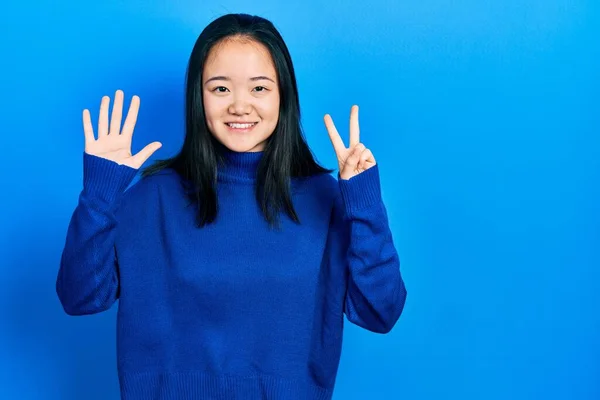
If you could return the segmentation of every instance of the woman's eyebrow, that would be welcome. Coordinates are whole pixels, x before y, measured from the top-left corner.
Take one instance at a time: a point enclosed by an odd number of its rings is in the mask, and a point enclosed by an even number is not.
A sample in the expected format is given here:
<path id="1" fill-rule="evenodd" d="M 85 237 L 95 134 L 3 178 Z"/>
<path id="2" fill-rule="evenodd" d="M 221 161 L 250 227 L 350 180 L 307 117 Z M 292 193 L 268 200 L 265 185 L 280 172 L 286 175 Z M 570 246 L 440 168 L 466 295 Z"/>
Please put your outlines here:
<path id="1" fill-rule="evenodd" d="M 231 78 L 226 76 L 215 76 L 206 80 L 205 83 L 206 84 L 212 81 L 231 81 Z M 268 80 L 274 83 L 276 82 L 272 79 L 266 76 L 257 76 L 249 79 L 251 81 Z"/>

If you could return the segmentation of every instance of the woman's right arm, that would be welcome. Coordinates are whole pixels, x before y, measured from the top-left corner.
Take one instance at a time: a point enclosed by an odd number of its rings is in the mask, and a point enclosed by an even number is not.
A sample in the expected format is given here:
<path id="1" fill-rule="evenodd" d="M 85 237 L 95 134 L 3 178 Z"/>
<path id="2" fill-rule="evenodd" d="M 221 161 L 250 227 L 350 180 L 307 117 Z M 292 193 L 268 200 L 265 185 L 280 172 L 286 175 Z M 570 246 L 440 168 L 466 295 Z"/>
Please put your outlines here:
<path id="1" fill-rule="evenodd" d="M 80 193 L 78 203 L 72 215 L 67 231 L 65 245 L 62 253 L 56 285 L 57 294 L 66 313 L 70 315 L 81 315 L 97 313 L 109 309 L 119 296 L 118 269 L 115 251 L 115 237 L 118 224 L 116 217 L 116 211 L 127 187 L 136 175 L 137 170 L 84 152 L 84 172 L 83 189 Z"/>
<path id="2" fill-rule="evenodd" d="M 123 100 L 123 92 L 118 90 L 115 95 L 115 102 L 109 129 L 108 112 L 110 99 L 106 96 L 102 98 L 98 128 L 98 140 L 94 136 L 89 110 L 84 110 L 83 117 L 85 140 L 83 189 L 69 224 L 56 283 L 57 295 L 66 313 L 70 315 L 81 315 L 97 313 L 106 310 L 115 302 L 119 295 L 118 265 L 115 250 L 115 238 L 118 225 L 116 213 L 128 186 L 132 181 L 141 165 L 162 145 L 158 142 L 151 143 L 135 155 L 131 156 L 131 141 L 139 107 L 139 97 L 133 96 L 127 117 L 121 131 L 121 120 Z"/>

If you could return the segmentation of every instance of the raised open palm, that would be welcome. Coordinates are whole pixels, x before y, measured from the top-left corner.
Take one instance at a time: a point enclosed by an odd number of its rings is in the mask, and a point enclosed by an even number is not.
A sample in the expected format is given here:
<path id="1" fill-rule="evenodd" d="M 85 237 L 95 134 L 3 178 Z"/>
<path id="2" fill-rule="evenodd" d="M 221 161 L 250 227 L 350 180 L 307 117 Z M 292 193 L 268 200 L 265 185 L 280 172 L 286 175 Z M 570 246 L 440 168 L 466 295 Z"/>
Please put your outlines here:
<path id="1" fill-rule="evenodd" d="M 358 106 L 354 105 L 351 109 L 350 120 L 350 141 L 348 149 L 345 145 L 336 128 L 330 115 L 326 113 L 324 120 L 327 129 L 332 143 L 337 156 L 339 166 L 340 176 L 342 179 L 347 180 L 376 165 L 375 159 L 371 151 L 360 142 L 360 133 L 358 117 Z"/>
<path id="2" fill-rule="evenodd" d="M 131 154 L 132 138 L 140 104 L 139 96 L 133 96 L 126 119 L 121 130 L 124 93 L 120 89 L 115 92 L 115 99 L 109 126 L 109 113 L 110 97 L 104 96 L 101 101 L 98 125 L 98 139 L 95 138 L 89 109 L 83 109 L 83 124 L 85 139 L 85 152 L 89 154 L 104 158 L 133 168 L 139 169 L 152 154 L 163 145 L 159 142 L 154 142 L 147 145 L 135 155 Z"/>

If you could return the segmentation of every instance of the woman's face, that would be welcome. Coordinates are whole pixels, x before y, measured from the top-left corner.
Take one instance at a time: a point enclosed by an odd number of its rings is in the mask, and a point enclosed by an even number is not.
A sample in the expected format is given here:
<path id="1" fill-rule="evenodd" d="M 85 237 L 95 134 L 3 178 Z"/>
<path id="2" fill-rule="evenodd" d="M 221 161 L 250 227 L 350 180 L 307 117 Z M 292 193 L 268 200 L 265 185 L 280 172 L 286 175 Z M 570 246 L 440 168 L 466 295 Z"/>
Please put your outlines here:
<path id="1" fill-rule="evenodd" d="M 280 94 L 274 64 L 266 46 L 251 40 L 228 39 L 213 47 L 209 53 L 205 65 L 202 78 L 203 86 L 203 101 L 208 127 L 212 134 L 224 145 L 232 151 L 241 152 L 254 152 L 264 150 L 266 140 L 271 136 L 278 122 L 280 101 Z"/>

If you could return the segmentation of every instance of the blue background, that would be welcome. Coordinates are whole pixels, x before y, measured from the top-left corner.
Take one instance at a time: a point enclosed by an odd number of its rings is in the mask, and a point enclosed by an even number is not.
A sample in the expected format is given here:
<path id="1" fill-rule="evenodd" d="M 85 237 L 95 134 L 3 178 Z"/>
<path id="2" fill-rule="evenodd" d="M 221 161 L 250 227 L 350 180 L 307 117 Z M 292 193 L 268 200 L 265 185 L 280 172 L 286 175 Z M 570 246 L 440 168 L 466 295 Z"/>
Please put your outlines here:
<path id="1" fill-rule="evenodd" d="M 404 314 L 390 335 L 377 335 L 347 324 L 335 399 L 599 399 L 600 389 L 599 198 L 600 5 L 597 1 L 557 0 L 452 1 L 444 0 L 376 1 L 240 1 L 26 1 L 3 5 L 0 18 L 2 170 L 0 274 L 0 399 L 118 399 L 115 346 L 115 310 L 84 318 L 65 315 L 53 290 L 67 225 L 81 189 L 83 140 L 81 109 L 91 108 L 95 125 L 101 96 L 123 88 L 128 102 L 133 94 L 141 96 L 141 108 L 134 138 L 134 151 L 157 139 L 164 145 L 152 158 L 173 156 L 183 142 L 183 84 L 187 59 L 199 32 L 212 19 L 226 12 L 250 12 L 272 19 L 289 45 L 297 70 L 306 137 L 321 162 L 336 168 L 334 153 L 321 118 L 331 112 L 342 135 L 347 132 L 350 106 L 360 104 L 361 137 L 380 163 L 383 193 L 409 294 Z"/>

